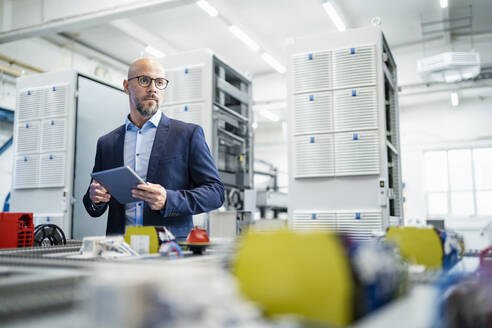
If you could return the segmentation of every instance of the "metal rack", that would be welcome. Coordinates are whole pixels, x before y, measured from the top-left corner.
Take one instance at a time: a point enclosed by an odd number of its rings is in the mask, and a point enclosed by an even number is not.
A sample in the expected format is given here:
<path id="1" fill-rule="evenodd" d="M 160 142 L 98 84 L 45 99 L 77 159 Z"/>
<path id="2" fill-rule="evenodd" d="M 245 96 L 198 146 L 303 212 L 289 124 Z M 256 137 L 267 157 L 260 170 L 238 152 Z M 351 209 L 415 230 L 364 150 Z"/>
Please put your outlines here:
<path id="1" fill-rule="evenodd" d="M 251 97 L 251 81 L 237 70 L 234 69 L 208 50 L 196 50 L 194 51 L 167 56 L 163 61 L 166 74 L 171 81 L 170 86 L 165 95 L 162 109 L 166 115 L 172 118 L 200 125 L 203 129 L 221 178 L 226 190 L 226 200 L 224 205 L 227 210 L 244 210 L 245 190 L 253 188 L 253 143 Z"/>

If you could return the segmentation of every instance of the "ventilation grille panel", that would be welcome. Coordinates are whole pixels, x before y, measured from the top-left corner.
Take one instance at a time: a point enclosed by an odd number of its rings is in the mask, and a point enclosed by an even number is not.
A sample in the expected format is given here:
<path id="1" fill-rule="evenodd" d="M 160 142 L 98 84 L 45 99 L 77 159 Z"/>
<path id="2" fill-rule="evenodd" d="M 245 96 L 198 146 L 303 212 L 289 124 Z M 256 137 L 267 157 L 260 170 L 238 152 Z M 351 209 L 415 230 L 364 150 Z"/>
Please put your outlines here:
<path id="1" fill-rule="evenodd" d="M 202 111 L 203 105 L 200 103 L 196 104 L 187 104 L 172 106 L 169 110 L 171 116 L 170 117 L 174 119 L 180 120 L 186 122 L 196 124 L 201 126 L 203 125 L 202 118 Z"/>
<path id="2" fill-rule="evenodd" d="M 378 125 L 377 118 L 377 104 L 376 87 L 367 87 L 365 88 L 358 88 L 338 90 L 334 92 L 334 119 L 335 131 L 350 131 L 362 129 L 377 129 Z"/>
<path id="3" fill-rule="evenodd" d="M 15 159 L 15 170 L 14 187 L 15 189 L 34 188 L 38 188 L 39 174 L 39 155 L 27 155 L 23 156 L 17 156 Z"/>
<path id="4" fill-rule="evenodd" d="M 17 123 L 17 131 L 16 152 L 17 154 L 28 153 L 34 153 L 39 152 L 41 131 L 40 130 L 40 121 L 27 121 L 29 122 Z"/>
<path id="5" fill-rule="evenodd" d="M 301 54 L 297 54 L 292 56 L 294 83 L 293 87 L 294 93 L 298 93 L 316 90 L 327 90 L 332 88 L 332 51 L 320 51 L 322 52 L 317 52 Z"/>
<path id="6" fill-rule="evenodd" d="M 40 166 L 39 183 L 39 187 L 63 187 L 65 184 L 65 153 L 49 153 L 40 155 Z"/>
<path id="7" fill-rule="evenodd" d="M 318 93 L 296 95 L 294 100 L 295 104 L 295 134 L 333 132 L 333 101 L 332 92 L 320 92 Z"/>
<path id="8" fill-rule="evenodd" d="M 335 172 L 334 168 L 333 149 L 333 136 L 330 134 L 317 134 L 319 135 L 307 136 L 295 136 L 295 143 L 294 155 L 295 161 L 295 177 L 310 177 L 333 176 Z"/>
<path id="9" fill-rule="evenodd" d="M 314 213 L 300 212 L 294 212 L 293 219 L 293 229 L 299 231 L 336 231 L 336 211 L 331 212 L 318 212 Z"/>
<path id="10" fill-rule="evenodd" d="M 202 85 L 203 66 L 197 67 L 186 67 L 178 70 L 174 70 L 173 75 L 175 80 L 169 82 L 174 84 L 172 91 L 173 93 L 172 102 L 189 102 L 199 100 L 203 98 L 202 91 Z"/>
<path id="11" fill-rule="evenodd" d="M 49 151 L 64 150 L 66 143 L 66 119 L 50 119 L 42 121 L 43 130 L 42 128 L 41 150 L 42 152 Z"/>
<path id="12" fill-rule="evenodd" d="M 337 176 L 348 175 L 364 175 L 379 174 L 379 160 L 378 131 L 362 131 L 358 132 L 353 132 L 335 133 L 335 172 Z"/>
<path id="13" fill-rule="evenodd" d="M 385 231 L 384 230 L 382 218 L 382 214 L 380 210 L 352 211 L 339 210 L 337 213 L 337 231 L 346 234 L 355 239 L 364 240 L 369 239 L 374 231 L 378 233 Z"/>
<path id="14" fill-rule="evenodd" d="M 19 121 L 36 119 L 40 117 L 41 113 L 42 104 L 43 96 L 43 90 L 39 89 L 35 90 L 23 90 L 19 91 L 17 98 L 17 113 Z"/>
<path id="15" fill-rule="evenodd" d="M 334 80 L 333 84 L 335 89 L 353 87 L 372 85 L 376 84 L 376 62 L 375 55 L 376 51 L 375 46 L 367 46 L 363 47 L 359 47 L 335 50 L 334 53 Z"/>
<path id="16" fill-rule="evenodd" d="M 45 95 L 44 117 L 59 116 L 66 115 L 67 101 L 69 86 L 67 85 L 61 85 L 59 86 L 52 86 L 54 87 L 44 89 Z"/>

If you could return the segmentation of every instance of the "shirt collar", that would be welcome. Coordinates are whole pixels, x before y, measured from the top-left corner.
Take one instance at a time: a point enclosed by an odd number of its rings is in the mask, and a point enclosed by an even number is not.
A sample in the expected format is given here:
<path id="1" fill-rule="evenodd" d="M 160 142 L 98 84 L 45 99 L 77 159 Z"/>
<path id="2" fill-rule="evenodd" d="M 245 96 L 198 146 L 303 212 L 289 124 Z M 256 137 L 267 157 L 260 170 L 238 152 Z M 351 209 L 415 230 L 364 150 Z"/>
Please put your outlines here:
<path id="1" fill-rule="evenodd" d="M 161 110 L 157 110 L 157 111 L 146 123 L 145 121 L 144 126 L 142 126 L 142 129 L 145 125 L 151 124 L 155 127 L 157 127 L 158 126 L 161 119 L 162 114 Z M 134 124 L 129 118 L 129 115 L 127 115 L 125 122 L 125 130 L 129 130 L 130 128 L 134 127 L 138 129 Z"/>

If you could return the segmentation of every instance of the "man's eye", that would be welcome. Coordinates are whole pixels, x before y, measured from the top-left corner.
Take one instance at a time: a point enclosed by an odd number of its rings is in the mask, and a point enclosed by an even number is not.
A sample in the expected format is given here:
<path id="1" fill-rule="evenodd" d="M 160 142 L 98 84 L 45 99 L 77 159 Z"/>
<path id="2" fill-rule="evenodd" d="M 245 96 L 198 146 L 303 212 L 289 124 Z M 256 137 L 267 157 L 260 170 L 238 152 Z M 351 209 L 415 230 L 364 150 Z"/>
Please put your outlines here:
<path id="1" fill-rule="evenodd" d="M 150 79 L 147 77 L 142 77 L 141 80 L 142 83 L 146 84 L 150 82 Z"/>

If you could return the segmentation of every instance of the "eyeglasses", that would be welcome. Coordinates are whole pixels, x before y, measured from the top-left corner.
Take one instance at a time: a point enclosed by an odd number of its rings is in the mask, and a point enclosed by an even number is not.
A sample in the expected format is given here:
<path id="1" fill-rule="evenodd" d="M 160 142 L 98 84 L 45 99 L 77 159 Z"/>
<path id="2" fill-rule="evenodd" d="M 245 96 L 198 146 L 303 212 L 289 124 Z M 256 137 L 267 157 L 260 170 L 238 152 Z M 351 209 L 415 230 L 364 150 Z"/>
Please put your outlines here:
<path id="1" fill-rule="evenodd" d="M 167 86 L 169 82 L 167 79 L 163 78 L 156 78 L 154 79 L 150 77 L 145 75 L 140 75 L 142 76 L 136 76 L 128 79 L 128 81 L 132 80 L 133 79 L 137 79 L 138 85 L 144 88 L 150 87 L 149 86 L 151 85 L 152 81 L 155 81 L 155 87 L 160 90 L 164 90 Z"/>

